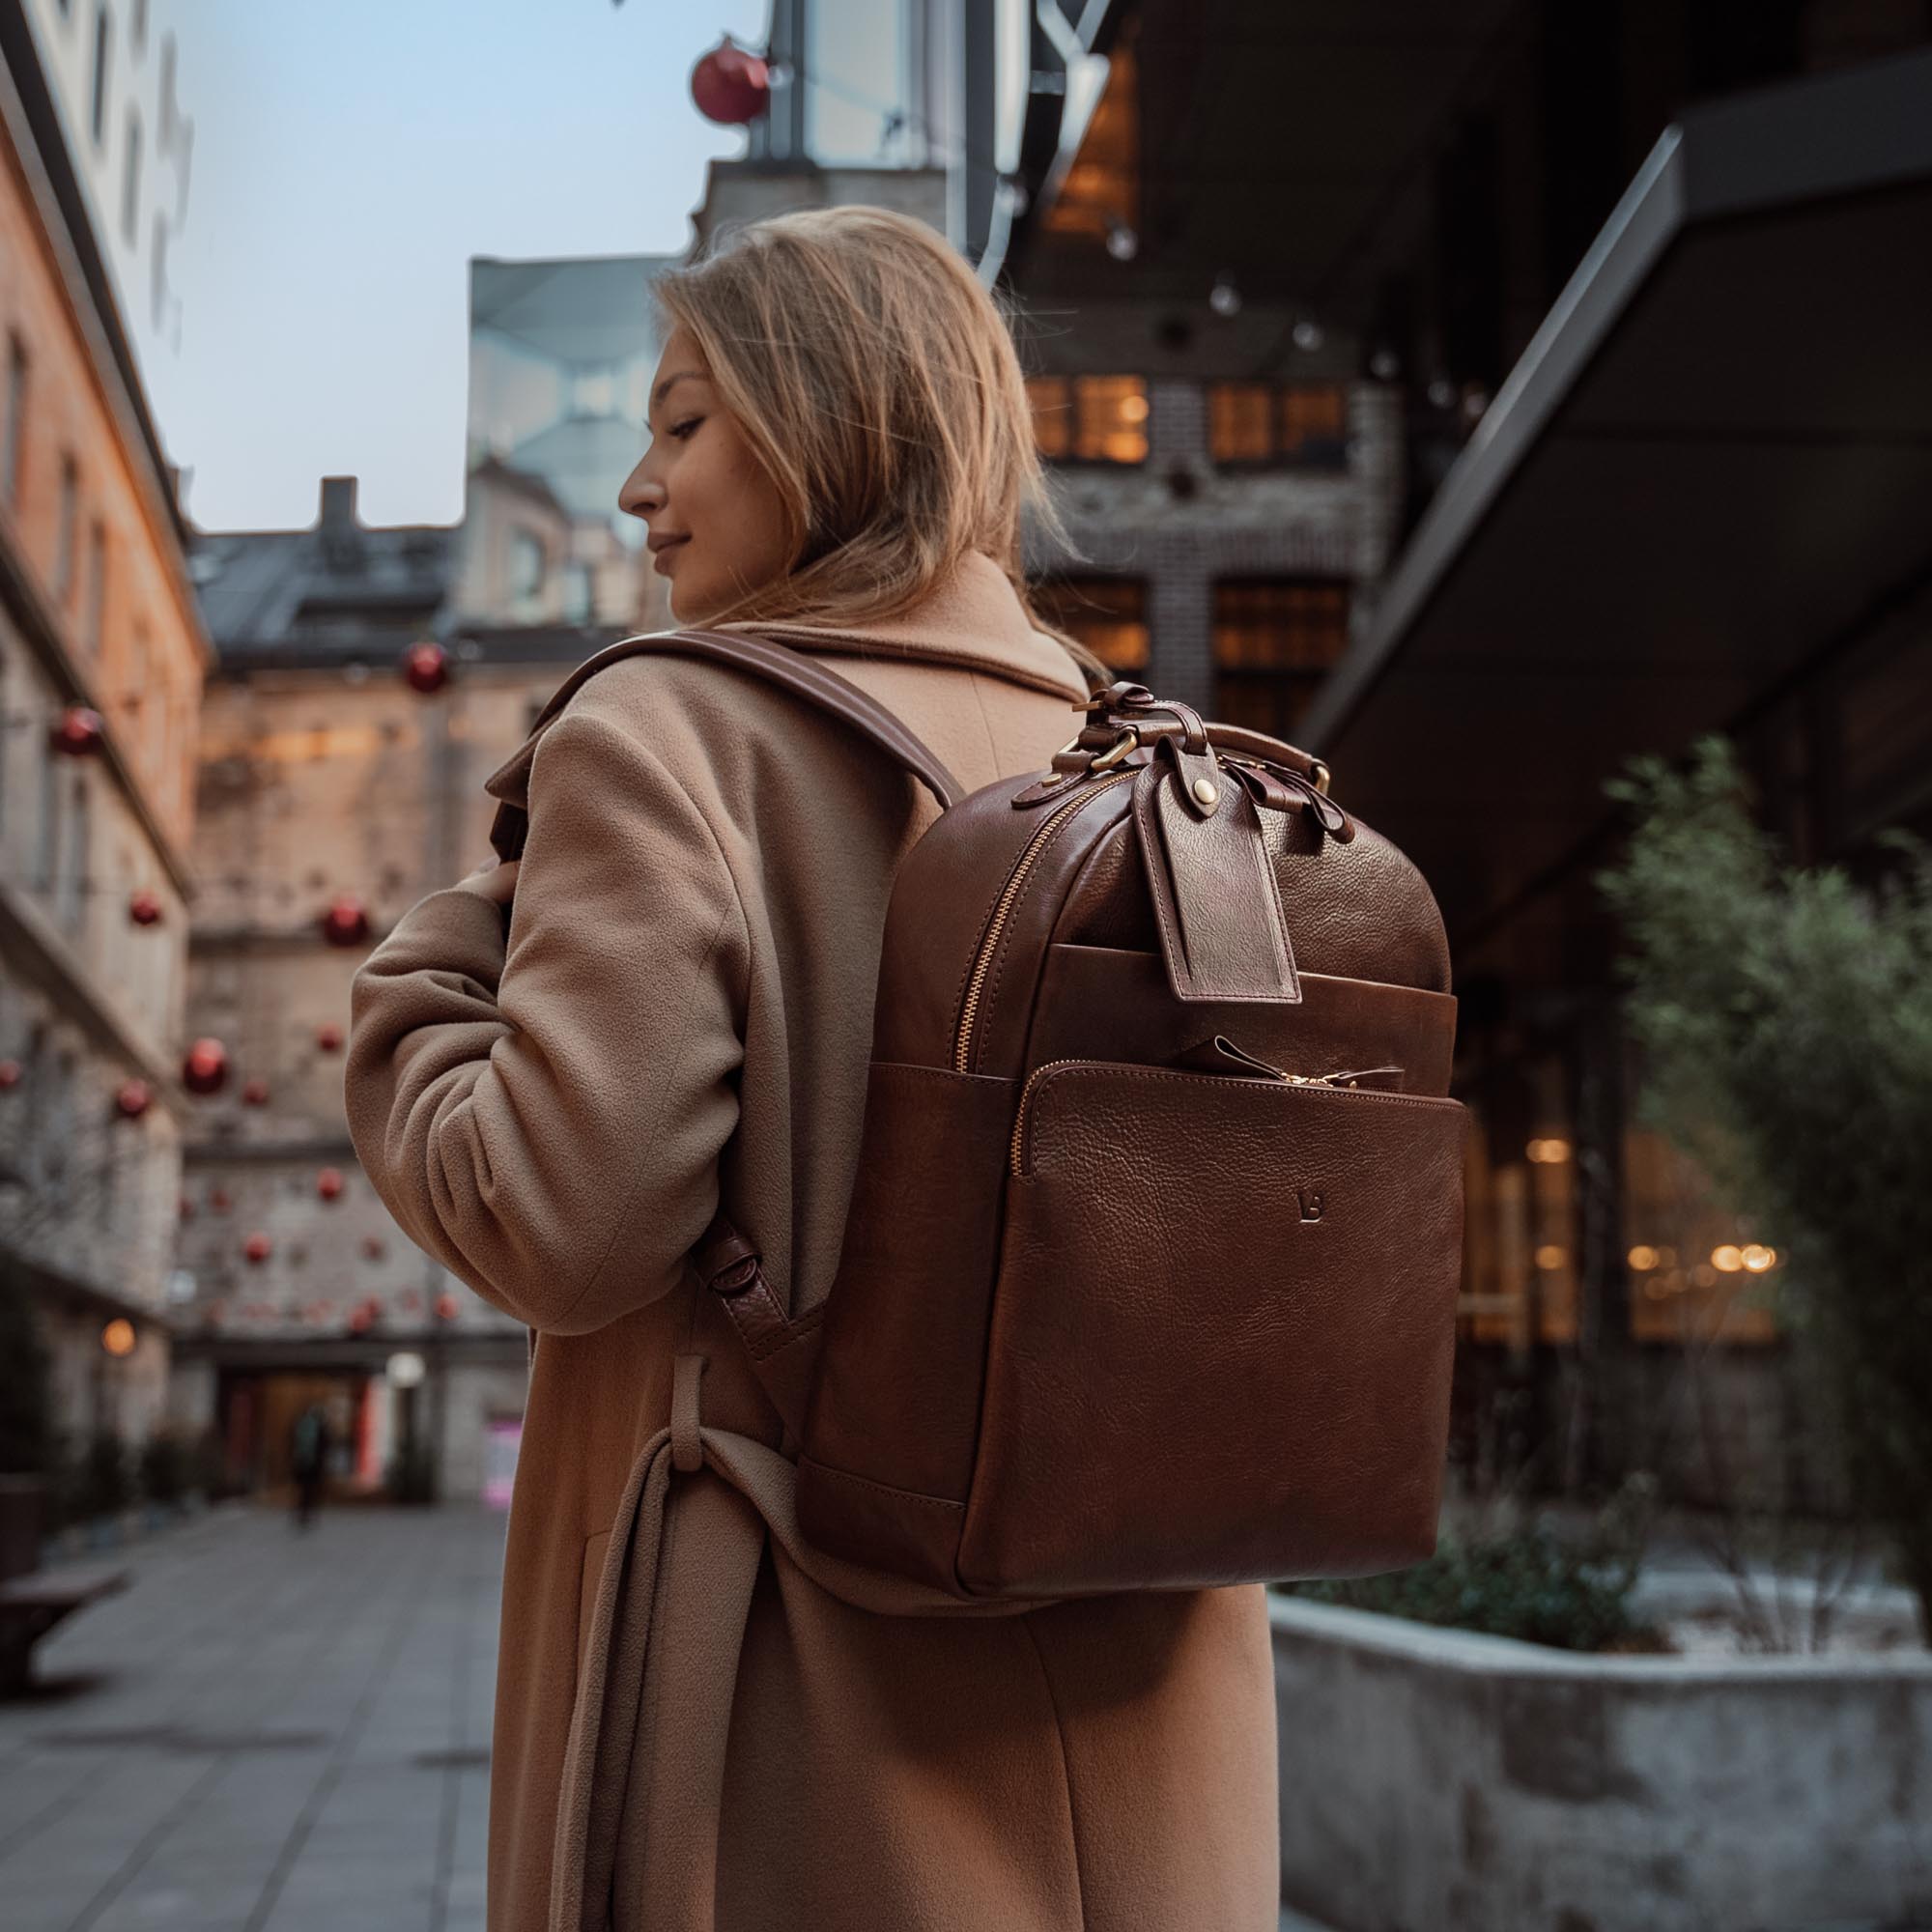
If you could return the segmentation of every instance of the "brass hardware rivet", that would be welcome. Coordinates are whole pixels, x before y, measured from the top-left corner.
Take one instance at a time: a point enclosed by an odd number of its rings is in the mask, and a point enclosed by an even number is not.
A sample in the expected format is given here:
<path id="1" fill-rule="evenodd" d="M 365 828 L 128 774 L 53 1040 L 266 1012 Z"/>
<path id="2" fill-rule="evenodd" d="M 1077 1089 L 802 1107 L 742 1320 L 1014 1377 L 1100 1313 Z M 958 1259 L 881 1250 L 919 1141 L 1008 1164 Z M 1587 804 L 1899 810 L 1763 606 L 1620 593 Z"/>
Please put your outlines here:
<path id="1" fill-rule="evenodd" d="M 1193 794 L 1202 805 L 1208 807 L 1214 806 L 1218 798 L 1218 790 L 1211 781 L 1205 778 L 1198 778 L 1193 781 L 1192 788 Z"/>

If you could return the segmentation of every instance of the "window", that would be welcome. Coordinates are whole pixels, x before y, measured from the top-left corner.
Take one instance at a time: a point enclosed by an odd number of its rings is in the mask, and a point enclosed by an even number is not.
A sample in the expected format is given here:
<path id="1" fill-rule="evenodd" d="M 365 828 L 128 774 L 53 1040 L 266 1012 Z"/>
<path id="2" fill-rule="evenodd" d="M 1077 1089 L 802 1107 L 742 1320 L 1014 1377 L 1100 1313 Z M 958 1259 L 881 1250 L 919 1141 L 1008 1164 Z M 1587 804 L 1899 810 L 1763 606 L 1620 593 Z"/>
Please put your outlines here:
<path id="1" fill-rule="evenodd" d="M 1146 585 L 1139 578 L 1065 577 L 1040 583 L 1034 594 L 1036 603 L 1046 622 L 1073 637 L 1110 668 L 1124 672 L 1144 670 L 1150 662 L 1150 633 L 1145 611 Z"/>
<path id="2" fill-rule="evenodd" d="M 79 486 L 77 466 L 71 454 L 62 457 L 58 518 L 56 537 L 57 543 L 53 582 L 56 600 L 64 603 L 71 595 L 74 584 Z"/>
<path id="3" fill-rule="evenodd" d="M 1138 464 L 1147 460 L 1150 407 L 1145 380 L 1138 376 L 1078 376 L 1031 378 L 1027 384 L 1038 451 L 1047 460 Z"/>
<path id="4" fill-rule="evenodd" d="M 1465 1095 L 1473 1130 L 1464 1137 L 1463 1281 L 1458 1303 L 1459 1326 L 1470 1341 L 1504 1345 L 1520 1357 L 1538 1344 L 1570 1344 L 1577 1340 L 1578 1304 L 1578 1173 L 1563 1062 L 1556 1053 L 1489 1066 L 1477 1090 Z"/>
<path id="5" fill-rule="evenodd" d="M 153 242 L 151 254 L 151 320 L 153 327 L 159 329 L 163 325 L 166 307 L 167 280 L 167 226 L 163 215 L 157 212 L 153 220 Z"/>
<path id="6" fill-rule="evenodd" d="M 1219 721 L 1291 739 L 1313 694 L 1345 648 L 1348 635 L 1349 586 L 1345 580 L 1254 580 L 1223 581 L 1214 587 L 1212 639 L 1215 675 L 1214 715 Z"/>
<path id="7" fill-rule="evenodd" d="M 69 858 L 66 867 L 57 879 L 55 900 L 58 919 L 71 934 L 78 932 L 86 907 L 90 855 L 90 796 L 84 773 L 72 774 Z"/>
<path id="8" fill-rule="evenodd" d="M 91 655 L 98 657 L 102 645 L 105 621 L 108 543 L 104 523 L 96 518 L 90 527 L 85 614 L 82 635 L 85 647 Z"/>
<path id="9" fill-rule="evenodd" d="M 109 56 L 111 44 L 111 12 L 104 6 L 99 6 L 95 16 L 95 37 L 90 124 L 93 141 L 98 148 L 104 142 Z"/>
<path id="10" fill-rule="evenodd" d="M 137 245 L 140 185 L 142 157 L 142 123 L 138 110 L 130 107 L 127 115 L 122 201 L 122 231 L 127 244 L 131 248 Z"/>
<path id="11" fill-rule="evenodd" d="M 1141 142 L 1136 56 L 1137 21 L 1128 20 L 1109 59 L 1103 92 L 1087 124 L 1061 188 L 1044 213 L 1044 227 L 1049 234 L 1085 238 L 1122 251 L 1116 259 L 1130 260 L 1138 242 L 1133 233 L 1140 219 L 1139 157 Z"/>
<path id="12" fill-rule="evenodd" d="M 18 498 L 24 448 L 24 424 L 29 366 L 26 349 L 18 334 L 9 333 L 5 421 L 0 424 L 0 495 L 10 505 Z"/>
<path id="13" fill-rule="evenodd" d="M 1716 1340 L 1733 1343 L 1764 1343 L 1777 1340 L 1779 1329 L 1773 1307 L 1782 1254 L 1753 1237 L 1757 1232 L 1748 1219 L 1730 1212 L 1702 1169 L 1659 1134 L 1631 1125 L 1624 1130 L 1622 1204 L 1631 1333 L 1635 1340 L 1687 1344 Z"/>
<path id="14" fill-rule="evenodd" d="M 545 548 L 540 537 L 526 529 L 516 528 L 511 531 L 510 550 L 510 593 L 513 599 L 524 601 L 539 596 L 543 588 L 547 567 Z"/>
<path id="15" fill-rule="evenodd" d="M 1282 386 L 1256 383 L 1221 383 L 1208 385 L 1209 453 L 1217 464 L 1291 464 L 1340 469 L 1347 462 L 1347 390 L 1341 383 L 1325 383 Z"/>

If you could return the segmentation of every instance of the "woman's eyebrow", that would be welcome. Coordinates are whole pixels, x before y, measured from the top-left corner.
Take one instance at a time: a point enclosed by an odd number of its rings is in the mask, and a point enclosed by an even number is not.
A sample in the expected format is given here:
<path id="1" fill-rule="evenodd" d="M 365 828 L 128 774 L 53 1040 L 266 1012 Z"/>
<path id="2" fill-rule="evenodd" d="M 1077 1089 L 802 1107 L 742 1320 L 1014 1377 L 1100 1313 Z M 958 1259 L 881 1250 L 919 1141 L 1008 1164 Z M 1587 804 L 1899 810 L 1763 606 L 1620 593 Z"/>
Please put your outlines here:
<path id="1" fill-rule="evenodd" d="M 652 395 L 651 407 L 655 409 L 663 400 L 668 391 L 680 380 L 704 380 L 703 372 L 695 370 L 681 370 L 668 375 L 658 384 Z"/>

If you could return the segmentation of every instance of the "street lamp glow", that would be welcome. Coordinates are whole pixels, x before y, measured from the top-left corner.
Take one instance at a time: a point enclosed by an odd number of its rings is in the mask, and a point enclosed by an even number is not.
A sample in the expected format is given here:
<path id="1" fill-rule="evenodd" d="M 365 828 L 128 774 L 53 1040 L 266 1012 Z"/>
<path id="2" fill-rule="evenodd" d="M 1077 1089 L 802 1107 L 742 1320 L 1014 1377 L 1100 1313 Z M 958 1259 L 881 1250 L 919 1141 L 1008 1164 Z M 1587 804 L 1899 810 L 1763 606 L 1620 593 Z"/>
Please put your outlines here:
<path id="1" fill-rule="evenodd" d="M 421 1355 L 412 1351 L 398 1351 L 387 1358 L 385 1369 L 386 1378 L 393 1387 L 403 1388 L 414 1386 L 423 1380 L 425 1365 Z"/>

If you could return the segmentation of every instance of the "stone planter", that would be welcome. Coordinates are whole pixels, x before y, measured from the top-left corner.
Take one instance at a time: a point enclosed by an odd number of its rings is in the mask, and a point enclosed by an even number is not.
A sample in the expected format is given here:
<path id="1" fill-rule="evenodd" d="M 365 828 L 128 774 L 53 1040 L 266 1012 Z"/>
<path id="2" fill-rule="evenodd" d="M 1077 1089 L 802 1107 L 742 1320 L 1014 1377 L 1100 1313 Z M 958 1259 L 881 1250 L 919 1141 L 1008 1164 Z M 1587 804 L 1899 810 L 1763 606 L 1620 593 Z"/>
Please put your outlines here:
<path id="1" fill-rule="evenodd" d="M 1932 1925 L 1932 1652 L 1849 1658 L 1697 1661 L 1645 1657 L 1587 1657 L 1284 1598 L 1270 1598 L 1280 1738 L 1284 1902 L 1341 1932 L 1692 1932 Z"/>

